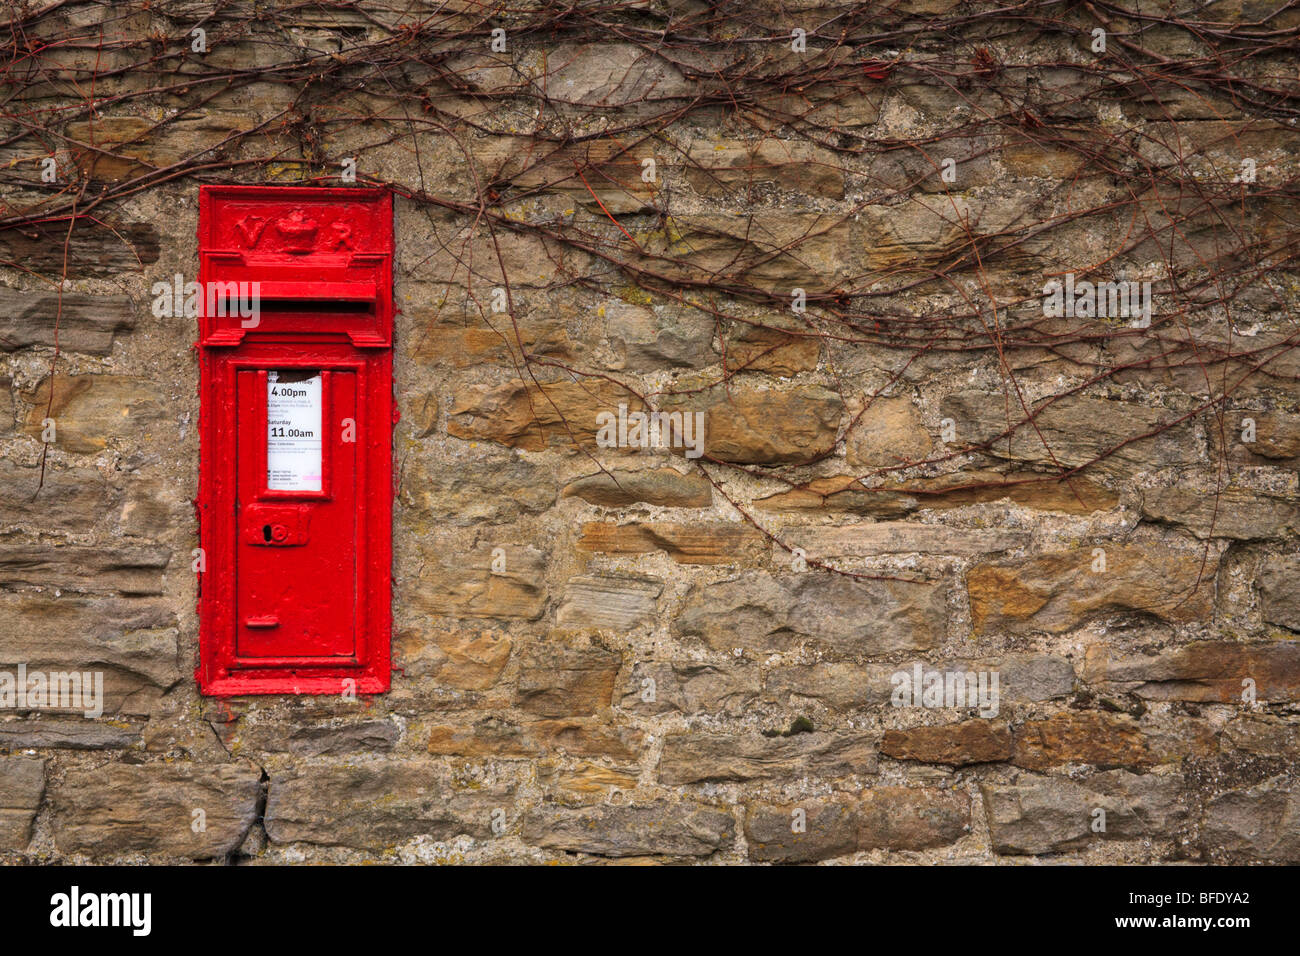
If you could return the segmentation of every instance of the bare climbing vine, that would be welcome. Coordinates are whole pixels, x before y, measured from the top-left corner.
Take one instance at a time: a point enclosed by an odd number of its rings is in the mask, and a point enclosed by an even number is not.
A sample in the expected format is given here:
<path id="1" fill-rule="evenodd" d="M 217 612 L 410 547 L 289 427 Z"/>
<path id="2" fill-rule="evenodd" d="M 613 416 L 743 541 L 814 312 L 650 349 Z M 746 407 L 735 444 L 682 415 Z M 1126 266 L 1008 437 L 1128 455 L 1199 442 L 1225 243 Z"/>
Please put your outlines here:
<path id="1" fill-rule="evenodd" d="M 427 245 L 405 253 L 403 281 L 432 283 L 448 311 L 473 311 L 505 338 L 533 403 L 551 402 L 547 382 L 611 382 L 650 405 L 731 385 L 792 342 L 820 343 L 819 376 L 853 411 L 838 438 L 847 440 L 874 402 L 928 369 L 985 369 L 1001 389 L 1000 424 L 938 445 L 934 453 L 853 474 L 856 490 L 907 496 L 1075 481 L 1168 432 L 1200 425 L 1221 454 L 1234 410 L 1296 406 L 1297 287 L 1300 4 L 1203 4 L 1198 2 L 768 3 L 751 0 L 534 3 L 189 0 L 10 2 L 0 26 L 0 264 L 60 291 L 88 256 L 145 266 L 158 257 L 156 242 L 122 213 L 140 195 L 179 183 L 302 182 L 336 186 L 348 161 L 359 184 L 385 185 L 405 200 L 403 223 Z M 645 389 L 632 377 L 535 350 L 520 322 L 531 313 L 593 307 L 613 291 L 626 300 L 713 322 L 720 351 L 713 370 Z M 1166 414 L 1085 455 L 1062 456 L 1045 419 L 1072 400 L 1128 395 L 1140 385 Z M 1150 321 L 1050 312 L 1046 290 L 1069 275 L 1072 283 L 1149 282 Z M 740 471 L 804 488 L 835 449 L 776 467 L 705 456 L 695 464 L 746 519 L 787 550 L 727 487 Z M 958 462 L 1021 463 L 1003 482 L 933 483 Z M 768 345 L 733 356 L 729 329 L 771 334 Z M 874 387 L 855 395 L 845 376 L 868 370 Z"/>

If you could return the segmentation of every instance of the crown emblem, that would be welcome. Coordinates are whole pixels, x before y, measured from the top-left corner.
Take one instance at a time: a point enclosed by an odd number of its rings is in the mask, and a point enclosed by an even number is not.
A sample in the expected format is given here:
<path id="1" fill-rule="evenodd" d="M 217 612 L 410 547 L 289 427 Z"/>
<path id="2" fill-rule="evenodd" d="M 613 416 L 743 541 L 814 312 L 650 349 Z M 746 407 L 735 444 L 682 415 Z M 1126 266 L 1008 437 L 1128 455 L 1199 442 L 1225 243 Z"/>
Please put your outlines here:
<path id="1" fill-rule="evenodd" d="M 283 240 L 285 251 L 294 254 L 303 254 L 311 252 L 314 247 L 318 228 L 317 222 L 305 215 L 301 207 L 297 207 L 288 216 L 277 221 L 275 227 Z"/>

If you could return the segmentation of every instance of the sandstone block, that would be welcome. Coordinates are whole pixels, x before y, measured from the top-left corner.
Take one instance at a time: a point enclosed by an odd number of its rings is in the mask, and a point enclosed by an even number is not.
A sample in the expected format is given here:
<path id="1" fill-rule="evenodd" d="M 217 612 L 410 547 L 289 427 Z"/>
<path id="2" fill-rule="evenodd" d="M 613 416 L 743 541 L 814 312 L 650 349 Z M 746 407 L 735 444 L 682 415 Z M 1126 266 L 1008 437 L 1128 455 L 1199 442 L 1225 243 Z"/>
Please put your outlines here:
<path id="1" fill-rule="evenodd" d="M 261 782 L 260 771 L 241 764 L 198 765 L 179 763 L 113 764 L 91 770 L 69 772 L 64 780 L 53 788 L 51 799 L 55 816 L 54 839 L 61 851 L 106 858 L 135 852 L 200 860 L 224 858 L 240 846 L 256 818 Z M 202 811 L 203 828 L 196 827 L 196 811 Z"/>

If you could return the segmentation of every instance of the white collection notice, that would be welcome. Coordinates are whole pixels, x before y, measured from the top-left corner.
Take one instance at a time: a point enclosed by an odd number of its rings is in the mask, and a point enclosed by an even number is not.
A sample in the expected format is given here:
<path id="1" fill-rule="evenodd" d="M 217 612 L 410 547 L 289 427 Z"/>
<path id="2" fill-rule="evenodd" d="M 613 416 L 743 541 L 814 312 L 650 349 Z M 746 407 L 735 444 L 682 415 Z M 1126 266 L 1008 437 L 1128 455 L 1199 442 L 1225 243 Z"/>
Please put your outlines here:
<path id="1" fill-rule="evenodd" d="M 306 491 L 322 491 L 322 381 L 320 372 L 269 371 L 267 404 L 268 426 L 267 457 L 267 490 Z"/>

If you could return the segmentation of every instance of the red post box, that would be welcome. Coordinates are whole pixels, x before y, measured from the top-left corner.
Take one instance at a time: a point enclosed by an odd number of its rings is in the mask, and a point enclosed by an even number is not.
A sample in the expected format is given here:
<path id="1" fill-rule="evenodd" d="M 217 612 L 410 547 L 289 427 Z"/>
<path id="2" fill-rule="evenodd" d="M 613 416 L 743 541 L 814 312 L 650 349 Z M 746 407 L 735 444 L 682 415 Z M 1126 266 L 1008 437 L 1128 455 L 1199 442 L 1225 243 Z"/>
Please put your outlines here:
<path id="1" fill-rule="evenodd" d="M 199 259 L 200 407 L 199 556 L 200 690 L 208 695 L 382 693 L 390 685 L 392 429 L 396 417 L 392 383 L 392 210 L 386 190 L 209 185 L 200 189 Z"/>

